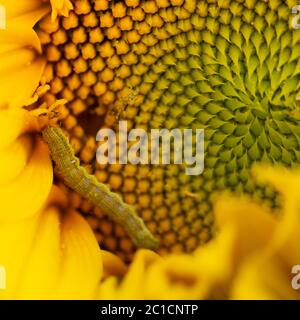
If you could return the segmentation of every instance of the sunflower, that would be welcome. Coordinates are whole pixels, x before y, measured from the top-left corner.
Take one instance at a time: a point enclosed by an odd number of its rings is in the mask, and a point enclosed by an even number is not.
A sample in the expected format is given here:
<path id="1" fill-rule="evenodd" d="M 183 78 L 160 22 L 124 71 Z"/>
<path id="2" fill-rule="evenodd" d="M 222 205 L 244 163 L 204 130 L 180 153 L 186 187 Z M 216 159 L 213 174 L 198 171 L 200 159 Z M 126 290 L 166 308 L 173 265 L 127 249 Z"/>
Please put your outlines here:
<path id="1" fill-rule="evenodd" d="M 289 21 L 292 8 L 297 1 L 281 1 L 167 0 L 127 0 L 123 2 L 103 0 L 8 0 L 2 2 L 7 12 L 7 29 L 0 32 L 0 97 L 1 145 L 1 219 L 0 264 L 6 267 L 8 289 L 0 294 L 5 298 L 168 298 L 253 298 L 247 290 L 252 289 L 253 295 L 268 298 L 298 298 L 290 283 L 291 267 L 299 262 L 296 231 L 299 226 L 296 189 L 299 174 L 282 169 L 262 169 L 256 180 L 250 170 L 253 164 L 260 162 L 293 168 L 299 166 L 299 59 L 300 31 L 292 29 Z M 127 120 L 130 128 L 182 128 L 205 128 L 205 170 L 201 176 L 187 176 L 183 165 L 99 165 L 94 158 L 97 147 L 95 136 L 100 127 L 117 128 L 116 123 L 120 119 Z M 100 209 L 67 187 L 59 177 L 54 176 L 48 148 L 39 134 L 47 121 L 59 122 L 83 168 L 120 195 L 125 202 L 134 207 L 149 229 L 161 241 L 157 253 L 136 249 L 121 226 L 113 223 Z M 219 194 L 224 191 L 232 193 L 218 200 Z M 282 190 L 281 183 L 288 189 Z"/>
<path id="2" fill-rule="evenodd" d="M 55 19 L 48 14 L 34 27 L 40 39 L 46 64 L 39 86 L 50 89 L 39 98 L 38 104 L 50 106 L 58 100 L 66 100 L 66 105 L 60 108 L 60 122 L 83 166 L 101 182 L 109 185 L 112 191 L 120 193 L 124 201 L 134 207 L 147 226 L 160 242 L 158 253 L 162 255 L 179 252 L 191 252 L 211 238 L 215 231 L 212 210 L 215 198 L 220 191 L 230 190 L 238 194 L 249 194 L 272 208 L 280 207 L 280 198 L 274 189 L 257 183 L 249 176 L 249 170 L 255 162 L 282 164 L 288 167 L 299 166 L 299 119 L 298 115 L 300 31 L 291 28 L 292 9 L 296 1 L 209 1 L 104 1 L 81 0 L 73 2 L 73 9 L 63 1 L 58 7 L 68 9 Z M 205 130 L 205 170 L 201 176 L 186 176 L 184 165 L 128 165 L 116 164 L 101 165 L 94 159 L 98 144 L 94 139 L 99 128 L 108 127 L 118 131 L 118 120 L 126 120 L 129 128 L 141 128 L 147 130 L 165 128 L 170 129 L 201 128 Z M 77 194 L 69 191 L 73 206 L 86 216 L 102 247 L 114 252 L 124 260 L 131 261 L 135 248 L 122 228 L 114 223 L 102 212 Z"/>
<path id="3" fill-rule="evenodd" d="M 163 259 L 149 251 L 141 250 L 137 253 L 125 277 L 120 281 L 118 276 L 111 276 L 104 280 L 100 286 L 99 297 L 107 299 L 233 299 L 300 299 L 300 292 L 293 289 L 291 283 L 293 275 L 292 270 L 295 265 L 299 264 L 300 257 L 298 244 L 299 240 L 300 214 L 299 207 L 299 193 L 300 175 L 299 171 L 289 171 L 283 168 L 259 167 L 254 170 L 259 180 L 271 183 L 283 195 L 284 201 L 282 216 L 279 220 L 268 208 L 260 205 L 247 197 L 234 197 L 228 194 L 223 195 L 217 202 L 215 208 L 216 220 L 220 231 L 216 237 L 207 244 L 199 248 L 192 254 L 173 254 Z"/>

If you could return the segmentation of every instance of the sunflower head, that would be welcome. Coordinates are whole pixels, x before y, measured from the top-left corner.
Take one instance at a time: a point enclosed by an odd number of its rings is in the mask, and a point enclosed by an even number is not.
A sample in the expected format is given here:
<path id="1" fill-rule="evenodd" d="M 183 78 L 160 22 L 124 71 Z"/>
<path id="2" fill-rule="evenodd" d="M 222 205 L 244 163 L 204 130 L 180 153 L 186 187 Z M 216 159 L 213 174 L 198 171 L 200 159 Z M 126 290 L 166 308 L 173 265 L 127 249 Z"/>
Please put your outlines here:
<path id="1" fill-rule="evenodd" d="M 300 160 L 299 147 L 299 113 L 300 31 L 291 27 L 291 10 L 296 1 L 221 1 L 179 0 L 133 1 L 79 0 L 70 5 L 67 0 L 61 8 L 68 9 L 68 13 L 53 20 L 48 17 L 38 24 L 37 28 L 47 62 L 41 83 L 50 86 L 50 90 L 41 99 L 49 105 L 59 98 L 67 101 L 62 123 L 81 162 L 102 182 L 108 183 L 113 190 L 119 192 L 127 203 L 135 207 L 149 228 L 161 241 L 160 253 L 168 252 L 191 251 L 211 237 L 213 230 L 212 204 L 218 192 L 226 189 L 239 193 L 246 193 L 272 207 L 278 206 L 280 199 L 272 187 L 255 183 L 249 174 L 249 168 L 256 162 L 279 163 L 289 167 L 298 166 Z M 130 128 L 142 128 L 149 131 L 154 128 L 205 128 L 205 170 L 201 176 L 186 176 L 184 166 L 172 165 L 99 165 L 95 159 L 97 144 L 95 140 L 96 132 L 102 127 L 115 127 L 117 119 L 127 120 Z M 72 204 L 87 216 L 102 246 L 121 254 L 130 256 L 133 249 L 123 230 L 106 218 L 101 211 L 76 195 L 71 193 Z"/>

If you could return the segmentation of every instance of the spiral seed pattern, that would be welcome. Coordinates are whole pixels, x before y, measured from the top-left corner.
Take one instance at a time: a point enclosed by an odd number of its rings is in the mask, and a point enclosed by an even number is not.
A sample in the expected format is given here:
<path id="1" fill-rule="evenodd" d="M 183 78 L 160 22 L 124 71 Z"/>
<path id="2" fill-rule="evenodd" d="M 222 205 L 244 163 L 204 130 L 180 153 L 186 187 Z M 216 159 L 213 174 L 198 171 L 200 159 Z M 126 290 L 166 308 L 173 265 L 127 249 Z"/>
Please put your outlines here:
<path id="1" fill-rule="evenodd" d="M 151 231 L 158 237 L 162 246 L 160 253 L 168 252 L 191 251 L 211 237 L 213 228 L 212 204 L 219 191 L 230 190 L 236 193 L 245 192 L 275 208 L 281 202 L 272 188 L 255 184 L 249 174 L 250 167 L 259 161 L 280 164 L 291 167 L 299 165 L 300 159 L 299 93 L 300 67 L 300 31 L 291 28 L 291 9 L 297 1 L 227 0 L 157 0 L 153 1 L 131 0 L 120 1 L 96 0 L 76 0 L 74 4 L 74 9 L 68 18 L 61 17 L 53 23 L 48 17 L 38 25 L 39 33 L 48 62 L 42 82 L 50 85 L 52 90 L 43 97 L 47 102 L 65 98 L 68 102 L 66 116 L 62 122 L 80 159 L 100 181 L 109 184 L 112 189 L 122 194 L 125 201 L 134 206 Z M 100 166 L 96 163 L 95 154 L 96 150 L 95 133 L 101 126 L 114 126 L 118 117 L 129 122 L 129 128 L 143 128 L 147 130 L 154 128 L 205 128 L 205 170 L 201 176 L 186 176 L 183 166 L 117 165 Z M 102 245 L 125 258 L 132 254 L 133 247 L 121 228 L 103 218 L 103 214 L 75 194 L 71 194 L 72 201 L 87 217 Z"/>

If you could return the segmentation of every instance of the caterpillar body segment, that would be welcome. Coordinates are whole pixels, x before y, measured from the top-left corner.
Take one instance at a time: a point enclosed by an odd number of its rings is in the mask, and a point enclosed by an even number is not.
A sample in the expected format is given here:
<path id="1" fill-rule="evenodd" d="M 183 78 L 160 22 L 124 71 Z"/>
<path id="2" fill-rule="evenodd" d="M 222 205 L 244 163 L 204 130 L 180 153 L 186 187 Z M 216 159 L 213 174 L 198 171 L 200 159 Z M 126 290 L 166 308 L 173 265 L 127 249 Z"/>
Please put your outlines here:
<path id="1" fill-rule="evenodd" d="M 93 175 L 88 174 L 86 170 L 80 166 L 79 159 L 75 156 L 72 148 L 66 136 L 60 128 L 49 126 L 43 130 L 42 135 L 49 148 L 52 159 L 55 164 L 55 171 L 63 180 L 65 184 L 83 197 L 87 199 L 107 213 L 114 221 L 122 225 L 136 246 L 151 249 L 155 249 L 158 245 L 157 241 L 145 225 L 141 218 L 139 218 L 134 209 L 123 202 L 120 196 L 110 191 L 106 185 L 97 181 Z"/>

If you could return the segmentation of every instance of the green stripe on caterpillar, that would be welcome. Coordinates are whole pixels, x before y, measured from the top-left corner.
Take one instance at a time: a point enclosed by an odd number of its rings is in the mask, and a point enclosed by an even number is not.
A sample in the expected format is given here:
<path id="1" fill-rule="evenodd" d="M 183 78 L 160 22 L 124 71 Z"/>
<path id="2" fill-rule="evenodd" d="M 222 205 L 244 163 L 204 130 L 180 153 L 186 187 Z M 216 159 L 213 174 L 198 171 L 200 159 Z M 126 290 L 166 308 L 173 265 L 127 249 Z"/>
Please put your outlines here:
<path id="1" fill-rule="evenodd" d="M 116 222 L 122 225 L 136 246 L 155 250 L 157 246 L 158 242 L 147 228 L 142 220 L 137 215 L 132 207 L 124 203 L 119 195 L 110 191 L 106 185 L 97 181 L 93 175 L 88 174 L 86 170 L 80 166 L 79 159 L 75 156 L 72 148 L 66 136 L 60 128 L 49 126 L 42 131 L 43 138 L 50 150 L 51 156 L 55 164 L 55 171 L 63 180 L 66 185 L 91 202 L 102 209 L 106 213 Z"/>

